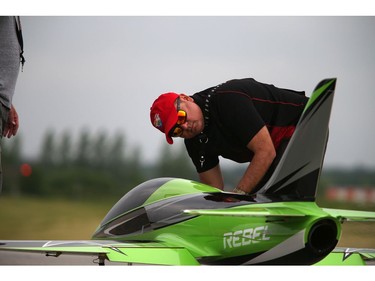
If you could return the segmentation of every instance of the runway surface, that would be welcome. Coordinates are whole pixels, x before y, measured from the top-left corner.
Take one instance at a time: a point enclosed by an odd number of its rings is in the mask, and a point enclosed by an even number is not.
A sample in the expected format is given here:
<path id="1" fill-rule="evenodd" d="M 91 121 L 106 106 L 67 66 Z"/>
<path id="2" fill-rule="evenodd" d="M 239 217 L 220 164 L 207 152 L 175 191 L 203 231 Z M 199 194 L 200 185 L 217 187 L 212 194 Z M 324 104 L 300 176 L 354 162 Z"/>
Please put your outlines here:
<path id="1" fill-rule="evenodd" d="M 28 253 L 22 252 L 4 251 L 0 251 L 0 265 L 65 265 L 72 266 L 76 265 L 81 266 L 98 266 L 98 261 L 96 256 L 62 255 L 58 257 L 54 257 L 48 256 L 42 253 Z M 123 266 L 128 264 L 105 261 L 105 265 L 121 265 Z"/>

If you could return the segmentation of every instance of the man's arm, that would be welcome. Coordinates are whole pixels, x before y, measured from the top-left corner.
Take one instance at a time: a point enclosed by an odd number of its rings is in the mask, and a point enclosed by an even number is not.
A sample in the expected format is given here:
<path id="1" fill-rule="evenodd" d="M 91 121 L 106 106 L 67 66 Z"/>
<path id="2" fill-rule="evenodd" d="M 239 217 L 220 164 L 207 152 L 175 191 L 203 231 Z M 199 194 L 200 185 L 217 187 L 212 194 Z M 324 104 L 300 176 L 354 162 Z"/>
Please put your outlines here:
<path id="1" fill-rule="evenodd" d="M 199 173 L 200 182 L 217 188 L 221 190 L 223 190 L 224 186 L 223 178 L 222 175 L 219 163 L 218 165 L 211 169 L 205 172 Z"/>
<path id="2" fill-rule="evenodd" d="M 268 130 L 265 125 L 252 139 L 248 144 L 247 148 L 251 150 L 254 154 L 253 158 L 246 171 L 238 184 L 236 189 L 240 189 L 242 191 L 246 193 L 250 193 L 256 186 L 260 181 L 266 173 L 273 161 L 276 156 L 276 152 L 271 138 Z"/>
<path id="3" fill-rule="evenodd" d="M 5 125 L 4 129 L 3 136 L 9 138 L 16 135 L 19 127 L 19 121 L 18 114 L 15 108 L 12 103 L 12 105 L 11 108 L 9 112 L 8 119 Z"/>

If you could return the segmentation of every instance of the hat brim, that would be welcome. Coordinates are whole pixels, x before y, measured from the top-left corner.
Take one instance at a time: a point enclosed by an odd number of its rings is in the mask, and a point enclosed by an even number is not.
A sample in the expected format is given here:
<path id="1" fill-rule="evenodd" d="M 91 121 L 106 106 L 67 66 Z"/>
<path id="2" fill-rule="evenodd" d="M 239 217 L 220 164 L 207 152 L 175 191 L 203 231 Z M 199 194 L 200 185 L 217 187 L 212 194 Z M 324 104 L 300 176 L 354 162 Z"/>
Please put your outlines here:
<path id="1" fill-rule="evenodd" d="M 165 133 L 166 139 L 168 143 L 169 144 L 173 144 L 173 140 L 169 133 L 173 127 L 174 127 L 177 122 L 178 118 L 177 113 L 175 108 L 172 109 L 169 115 L 169 117 L 167 123 L 165 127 Z"/>
<path id="2" fill-rule="evenodd" d="M 173 143 L 173 139 L 169 136 L 166 134 L 166 140 L 168 143 L 168 144 L 172 145 Z"/>

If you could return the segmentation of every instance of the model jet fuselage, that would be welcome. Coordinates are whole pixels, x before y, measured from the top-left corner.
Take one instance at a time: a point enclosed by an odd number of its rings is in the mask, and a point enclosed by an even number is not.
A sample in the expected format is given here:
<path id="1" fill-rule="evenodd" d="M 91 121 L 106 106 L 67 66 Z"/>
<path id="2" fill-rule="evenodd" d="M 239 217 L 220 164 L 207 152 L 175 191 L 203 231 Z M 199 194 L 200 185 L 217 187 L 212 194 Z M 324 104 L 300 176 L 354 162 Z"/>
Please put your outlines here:
<path id="1" fill-rule="evenodd" d="M 166 178 L 162 178 L 149 181 L 138 186 L 124 196 L 109 212 L 93 236 L 92 239 L 105 239 L 121 241 L 156 242 L 170 246 L 183 247 L 189 250 L 201 264 L 313 264 L 326 256 L 337 244 L 341 230 L 339 221 L 323 211 L 313 202 L 296 202 L 294 198 L 283 198 L 275 196 L 261 195 L 252 197 L 223 192 L 217 189 L 189 180 Z M 269 253 L 276 245 L 277 255 Z M 195 213 L 191 210 L 201 210 L 203 213 Z M 204 210 L 211 212 L 204 215 Z"/>

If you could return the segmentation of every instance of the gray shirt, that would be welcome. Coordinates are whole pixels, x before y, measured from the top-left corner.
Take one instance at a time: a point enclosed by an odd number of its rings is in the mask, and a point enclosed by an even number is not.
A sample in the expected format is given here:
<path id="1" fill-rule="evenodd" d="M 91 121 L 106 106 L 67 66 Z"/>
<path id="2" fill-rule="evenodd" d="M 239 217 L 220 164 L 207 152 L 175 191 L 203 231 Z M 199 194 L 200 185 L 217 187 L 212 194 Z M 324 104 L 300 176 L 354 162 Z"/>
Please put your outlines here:
<path id="1" fill-rule="evenodd" d="M 17 35 L 17 26 L 16 17 L 10 16 L 1 16 L 0 19 L 0 101 L 6 108 L 10 109 L 12 103 L 12 99 L 14 94 L 20 66 L 20 54 L 21 50 Z"/>

